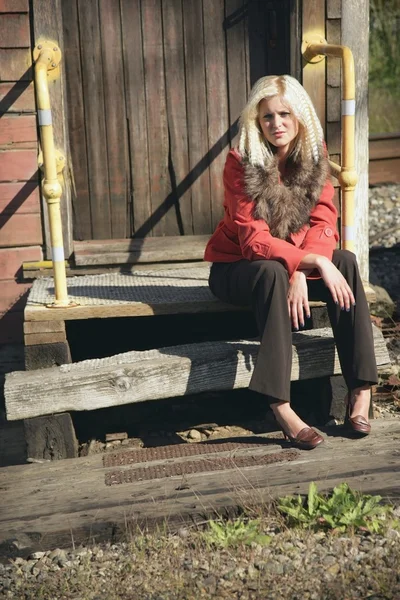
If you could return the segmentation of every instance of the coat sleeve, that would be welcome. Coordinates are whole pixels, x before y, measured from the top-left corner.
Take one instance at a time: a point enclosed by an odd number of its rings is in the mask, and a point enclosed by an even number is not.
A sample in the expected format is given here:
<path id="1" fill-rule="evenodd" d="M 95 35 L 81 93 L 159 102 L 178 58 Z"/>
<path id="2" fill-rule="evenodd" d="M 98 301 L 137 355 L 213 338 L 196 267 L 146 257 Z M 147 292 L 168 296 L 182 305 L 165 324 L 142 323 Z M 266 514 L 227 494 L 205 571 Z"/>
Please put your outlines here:
<path id="1" fill-rule="evenodd" d="M 290 278 L 297 269 L 303 257 L 308 254 L 308 250 L 301 249 L 288 242 L 272 236 L 265 220 L 255 220 L 252 214 L 254 203 L 245 193 L 243 167 L 235 155 L 231 152 L 227 158 L 224 173 L 225 199 L 229 215 L 237 228 L 239 242 L 243 257 L 249 260 L 271 259 L 282 262 L 286 268 Z"/>
<path id="2" fill-rule="evenodd" d="M 310 226 L 300 247 L 308 253 L 318 254 L 326 257 L 331 261 L 333 253 L 339 239 L 339 235 L 336 227 L 337 219 L 337 210 L 333 203 L 334 189 L 330 179 L 328 179 L 323 189 L 319 200 L 310 215 Z"/>

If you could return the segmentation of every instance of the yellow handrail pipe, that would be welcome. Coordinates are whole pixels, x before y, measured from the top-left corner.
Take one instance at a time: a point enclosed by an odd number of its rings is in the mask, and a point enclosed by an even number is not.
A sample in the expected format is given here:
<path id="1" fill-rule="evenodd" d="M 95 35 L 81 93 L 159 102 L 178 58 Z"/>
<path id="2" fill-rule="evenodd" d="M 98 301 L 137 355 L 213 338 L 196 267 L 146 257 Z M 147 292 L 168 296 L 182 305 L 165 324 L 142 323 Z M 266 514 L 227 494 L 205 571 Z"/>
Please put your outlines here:
<path id="1" fill-rule="evenodd" d="M 354 192 L 358 179 L 355 169 L 355 84 L 354 61 L 351 50 L 345 46 L 330 44 L 319 34 L 312 33 L 305 36 L 302 46 L 302 53 L 305 60 L 312 63 L 321 61 L 326 56 L 339 57 L 342 61 L 343 84 L 342 89 L 342 152 L 341 166 L 329 161 L 334 175 L 339 181 L 342 192 L 342 248 L 355 252 L 355 205 Z"/>
<path id="2" fill-rule="evenodd" d="M 39 130 L 43 157 L 43 165 L 44 177 L 42 189 L 48 209 L 51 245 L 54 274 L 55 300 L 51 307 L 65 307 L 70 306 L 67 289 L 62 226 L 60 205 L 62 192 L 62 188 L 57 175 L 57 163 L 53 131 L 48 79 L 48 72 L 57 68 L 61 58 L 61 51 L 53 42 L 43 41 L 35 47 L 33 55 L 35 63 L 35 86 L 37 101 Z"/>

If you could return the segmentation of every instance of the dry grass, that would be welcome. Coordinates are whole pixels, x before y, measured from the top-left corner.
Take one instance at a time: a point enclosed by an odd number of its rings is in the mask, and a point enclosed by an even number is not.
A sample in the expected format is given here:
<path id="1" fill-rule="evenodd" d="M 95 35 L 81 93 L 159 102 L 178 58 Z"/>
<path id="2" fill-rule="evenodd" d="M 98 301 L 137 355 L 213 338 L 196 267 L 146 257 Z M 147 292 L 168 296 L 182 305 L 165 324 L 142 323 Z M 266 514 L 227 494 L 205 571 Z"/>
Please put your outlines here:
<path id="1" fill-rule="evenodd" d="M 151 532 L 137 528 L 128 528 L 125 541 L 115 545 L 107 544 L 78 549 L 55 572 L 42 568 L 42 576 L 26 574 L 24 560 L 13 565 L 19 583 L 0 597 L 16 600 L 195 600 L 203 599 L 256 600 L 332 600 L 336 599 L 359 600 L 373 594 L 382 594 L 389 600 L 400 598 L 400 535 L 390 529 L 387 536 L 346 535 L 305 530 L 289 529 L 273 503 L 254 506 L 252 497 L 248 496 L 241 512 L 242 523 L 257 522 L 260 532 L 271 537 L 265 544 L 253 542 L 236 543 L 223 547 L 209 540 L 205 534 L 211 530 L 206 519 L 201 525 L 184 526 L 172 532 L 167 521 L 155 531 Z M 231 527 L 233 520 L 215 514 L 214 520 Z"/>

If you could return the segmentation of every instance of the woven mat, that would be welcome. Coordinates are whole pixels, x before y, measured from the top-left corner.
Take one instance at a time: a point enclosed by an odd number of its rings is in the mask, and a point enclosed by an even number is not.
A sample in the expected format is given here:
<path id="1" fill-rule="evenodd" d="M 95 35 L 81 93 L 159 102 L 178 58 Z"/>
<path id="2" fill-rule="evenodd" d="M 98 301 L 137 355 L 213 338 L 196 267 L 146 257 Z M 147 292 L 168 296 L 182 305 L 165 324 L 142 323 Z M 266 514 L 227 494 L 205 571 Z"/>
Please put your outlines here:
<path id="1" fill-rule="evenodd" d="M 67 278 L 68 293 L 70 300 L 77 302 L 82 306 L 109 305 L 119 305 L 132 302 L 141 303 L 162 304 L 169 303 L 217 301 L 212 294 L 208 287 L 209 265 L 205 264 L 200 267 L 161 271 L 139 271 L 127 274 L 114 273 L 95 275 L 78 276 Z M 29 295 L 28 306 L 44 305 L 52 302 L 54 298 L 54 278 L 40 278 L 35 280 Z"/>

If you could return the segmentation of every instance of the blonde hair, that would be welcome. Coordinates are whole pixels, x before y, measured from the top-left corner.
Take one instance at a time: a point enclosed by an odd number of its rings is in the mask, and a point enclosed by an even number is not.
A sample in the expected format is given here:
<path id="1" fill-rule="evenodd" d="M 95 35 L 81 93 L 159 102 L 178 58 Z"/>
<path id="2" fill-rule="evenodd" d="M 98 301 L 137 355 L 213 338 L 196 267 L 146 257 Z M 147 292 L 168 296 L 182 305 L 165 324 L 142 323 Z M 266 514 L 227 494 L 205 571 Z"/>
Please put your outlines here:
<path id="1" fill-rule="evenodd" d="M 259 126 L 258 115 L 259 104 L 263 99 L 275 96 L 279 96 L 290 109 L 298 120 L 299 126 L 299 131 L 294 141 L 290 153 L 294 159 L 306 160 L 318 163 L 323 155 L 323 131 L 311 100 L 304 88 L 296 79 L 288 75 L 277 76 L 273 75 L 260 78 L 252 88 L 249 99 L 241 114 L 239 122 L 239 135 L 238 150 L 242 157 L 246 156 L 252 165 L 266 166 L 271 160 L 274 155 L 271 146 L 264 136 Z"/>

